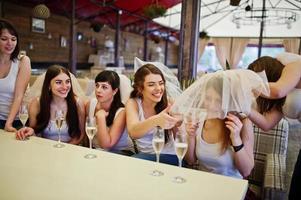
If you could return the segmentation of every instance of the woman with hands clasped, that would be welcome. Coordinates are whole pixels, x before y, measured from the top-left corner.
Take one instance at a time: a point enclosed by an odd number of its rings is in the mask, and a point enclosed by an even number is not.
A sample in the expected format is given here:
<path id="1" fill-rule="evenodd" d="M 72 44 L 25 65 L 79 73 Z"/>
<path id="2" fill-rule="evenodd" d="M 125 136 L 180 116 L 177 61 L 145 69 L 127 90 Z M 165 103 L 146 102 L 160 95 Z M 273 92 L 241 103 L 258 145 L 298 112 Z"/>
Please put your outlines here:
<path id="1" fill-rule="evenodd" d="M 188 163 L 192 165 L 198 160 L 199 165 L 201 170 L 218 174 L 239 178 L 247 177 L 253 168 L 254 164 L 253 148 L 254 138 L 252 123 L 246 118 L 241 120 L 237 114 L 237 116 L 229 112 L 224 119 L 213 115 L 204 121 L 202 127 L 198 127 L 198 125 L 186 123 L 186 129 L 188 136 L 188 150 L 185 158 Z M 207 117 L 211 113 L 219 113 L 222 109 L 222 89 L 223 79 L 213 77 L 207 84 L 204 101 L 202 105 L 208 114 Z"/>
<path id="2" fill-rule="evenodd" d="M 95 98 L 92 98 L 88 103 L 86 107 L 86 112 L 88 115 L 88 117 L 95 117 L 97 125 L 97 131 L 96 136 L 93 141 L 93 146 L 96 148 L 100 148 L 119 153 L 128 155 L 132 155 L 134 151 L 132 140 L 129 137 L 126 128 L 125 110 L 121 98 L 120 83 L 120 79 L 118 74 L 113 71 L 106 70 L 101 72 L 96 76 L 95 81 Z"/>
<path id="3" fill-rule="evenodd" d="M 151 160 L 155 160 L 154 150 L 152 144 L 153 133 L 156 131 L 158 126 L 165 130 L 165 144 L 160 157 L 160 162 L 163 162 L 177 165 L 177 158 L 174 151 L 172 136 L 169 130 L 174 127 L 178 120 L 167 113 L 171 107 L 168 104 L 167 96 L 165 86 L 165 80 L 161 71 L 155 66 L 151 64 L 145 64 L 135 72 L 134 79 L 133 90 L 126 105 L 126 117 L 127 127 L 130 137 L 135 140 L 137 147 L 139 153 L 134 156 L 136 157 Z"/>
<path id="4" fill-rule="evenodd" d="M 47 139 L 58 140 L 59 137 L 63 142 L 74 144 L 79 144 L 84 136 L 84 117 L 85 115 L 83 102 L 73 94 L 73 88 L 69 71 L 64 67 L 57 65 L 52 65 L 47 70 L 43 84 L 40 97 L 33 98 L 29 106 L 29 127 L 21 128 L 16 134 L 16 138 L 22 140 L 32 135 L 37 135 Z M 59 110 L 62 115 L 63 119 L 62 126 L 58 129 L 56 125 L 56 114 Z M 60 136 L 59 136 L 58 131 L 60 131 Z"/>

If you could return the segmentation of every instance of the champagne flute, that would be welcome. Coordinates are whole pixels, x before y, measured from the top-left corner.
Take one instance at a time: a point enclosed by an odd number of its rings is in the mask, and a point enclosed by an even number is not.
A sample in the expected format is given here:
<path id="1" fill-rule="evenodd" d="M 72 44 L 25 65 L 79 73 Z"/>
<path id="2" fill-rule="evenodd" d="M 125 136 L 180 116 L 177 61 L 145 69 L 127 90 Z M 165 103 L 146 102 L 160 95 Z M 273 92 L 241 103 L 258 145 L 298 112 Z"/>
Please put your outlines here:
<path id="1" fill-rule="evenodd" d="M 55 120 L 56 126 L 58 130 L 58 140 L 57 144 L 54 145 L 54 147 L 59 148 L 61 148 L 65 146 L 66 145 L 62 144 L 61 139 L 61 128 L 63 124 L 65 116 L 64 118 L 64 112 L 61 110 L 56 110 L 55 113 Z"/>
<path id="2" fill-rule="evenodd" d="M 92 141 L 94 137 L 95 136 L 97 131 L 95 118 L 93 117 L 87 117 L 86 122 L 86 124 L 85 128 L 87 136 L 89 140 L 89 148 L 92 149 Z M 83 156 L 87 159 L 92 159 L 98 157 L 94 154 L 90 153 Z"/>
<path id="3" fill-rule="evenodd" d="M 175 135 L 174 145 L 175 147 L 175 151 L 178 158 L 178 165 L 181 169 L 182 165 L 182 161 L 186 153 L 188 148 L 187 137 L 186 133 L 181 127 Z M 187 181 L 183 178 L 179 176 L 177 176 L 174 178 L 174 182 L 179 183 L 183 183 Z"/>
<path id="4" fill-rule="evenodd" d="M 156 162 L 159 163 L 160 155 L 161 152 L 164 146 L 165 140 L 165 138 L 164 129 L 158 126 L 154 134 L 153 135 L 152 143 L 154 150 L 156 154 Z M 158 170 L 153 170 L 151 173 L 151 175 L 156 176 L 160 176 L 164 175 L 164 173 Z"/>
<path id="5" fill-rule="evenodd" d="M 24 104 L 22 104 L 19 111 L 19 118 L 23 126 L 23 128 L 24 128 L 28 119 L 28 113 L 27 106 Z"/>

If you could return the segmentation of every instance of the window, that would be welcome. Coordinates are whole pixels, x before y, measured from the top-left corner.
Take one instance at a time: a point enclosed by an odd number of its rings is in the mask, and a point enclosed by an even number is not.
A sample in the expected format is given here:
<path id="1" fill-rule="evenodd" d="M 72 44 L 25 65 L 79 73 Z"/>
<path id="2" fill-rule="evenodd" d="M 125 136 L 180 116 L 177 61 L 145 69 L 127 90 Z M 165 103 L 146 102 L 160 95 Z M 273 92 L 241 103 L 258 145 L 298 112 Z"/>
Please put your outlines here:
<path id="1" fill-rule="evenodd" d="M 205 50 L 201 58 L 199 59 L 198 64 L 197 71 L 210 72 L 214 72 L 219 70 L 223 70 L 220 64 L 216 55 L 215 46 L 212 44 L 208 44 L 205 48 Z M 257 59 L 258 53 L 258 45 L 248 45 L 246 48 L 238 65 L 238 68 L 247 68 L 250 63 Z M 278 45 L 273 44 L 273 45 L 266 44 L 262 46 L 261 56 L 267 56 L 276 57 L 276 55 L 285 51 L 283 45 Z"/>

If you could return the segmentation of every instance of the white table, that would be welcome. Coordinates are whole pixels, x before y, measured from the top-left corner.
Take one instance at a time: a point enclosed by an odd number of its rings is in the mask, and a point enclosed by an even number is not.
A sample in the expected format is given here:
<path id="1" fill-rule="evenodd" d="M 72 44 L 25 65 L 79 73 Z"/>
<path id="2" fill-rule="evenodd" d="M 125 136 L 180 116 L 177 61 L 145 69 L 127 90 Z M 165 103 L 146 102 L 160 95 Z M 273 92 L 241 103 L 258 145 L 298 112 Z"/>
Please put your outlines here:
<path id="1" fill-rule="evenodd" d="M 5 132 L 0 129 L 0 199 L 37 200 L 55 199 L 74 200 L 112 199 L 117 200 L 146 200 L 150 199 L 155 200 L 174 200 L 178 199 L 197 200 L 201 199 L 208 200 L 236 200 L 243 199 L 247 190 L 248 184 L 247 180 L 241 180 L 194 170 L 177 167 L 119 155 L 67 144 L 64 148 L 59 149 L 53 147 L 55 141 L 48 140 L 36 137 L 32 137 L 26 141 L 19 141 L 15 139 L 15 134 Z M 179 184 L 172 181 L 177 174 L 187 179 L 187 183 Z M 151 176 L 150 173 L 154 169 L 158 169 L 164 172 L 164 176 L 158 177 Z M 85 159 L 84 157 L 89 152 L 97 154 L 97 159 Z"/>

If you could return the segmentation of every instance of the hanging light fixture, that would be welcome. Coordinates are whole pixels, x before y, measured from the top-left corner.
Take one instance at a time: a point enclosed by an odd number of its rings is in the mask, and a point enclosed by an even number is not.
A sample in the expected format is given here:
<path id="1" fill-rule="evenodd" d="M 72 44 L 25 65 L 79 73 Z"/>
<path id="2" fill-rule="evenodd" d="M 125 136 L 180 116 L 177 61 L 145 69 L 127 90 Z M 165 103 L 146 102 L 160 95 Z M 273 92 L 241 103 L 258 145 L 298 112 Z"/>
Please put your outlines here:
<path id="1" fill-rule="evenodd" d="M 40 4 L 36 6 L 32 9 L 32 13 L 33 17 L 34 17 L 42 19 L 46 19 L 50 17 L 50 11 L 48 7 L 44 4 Z"/>

